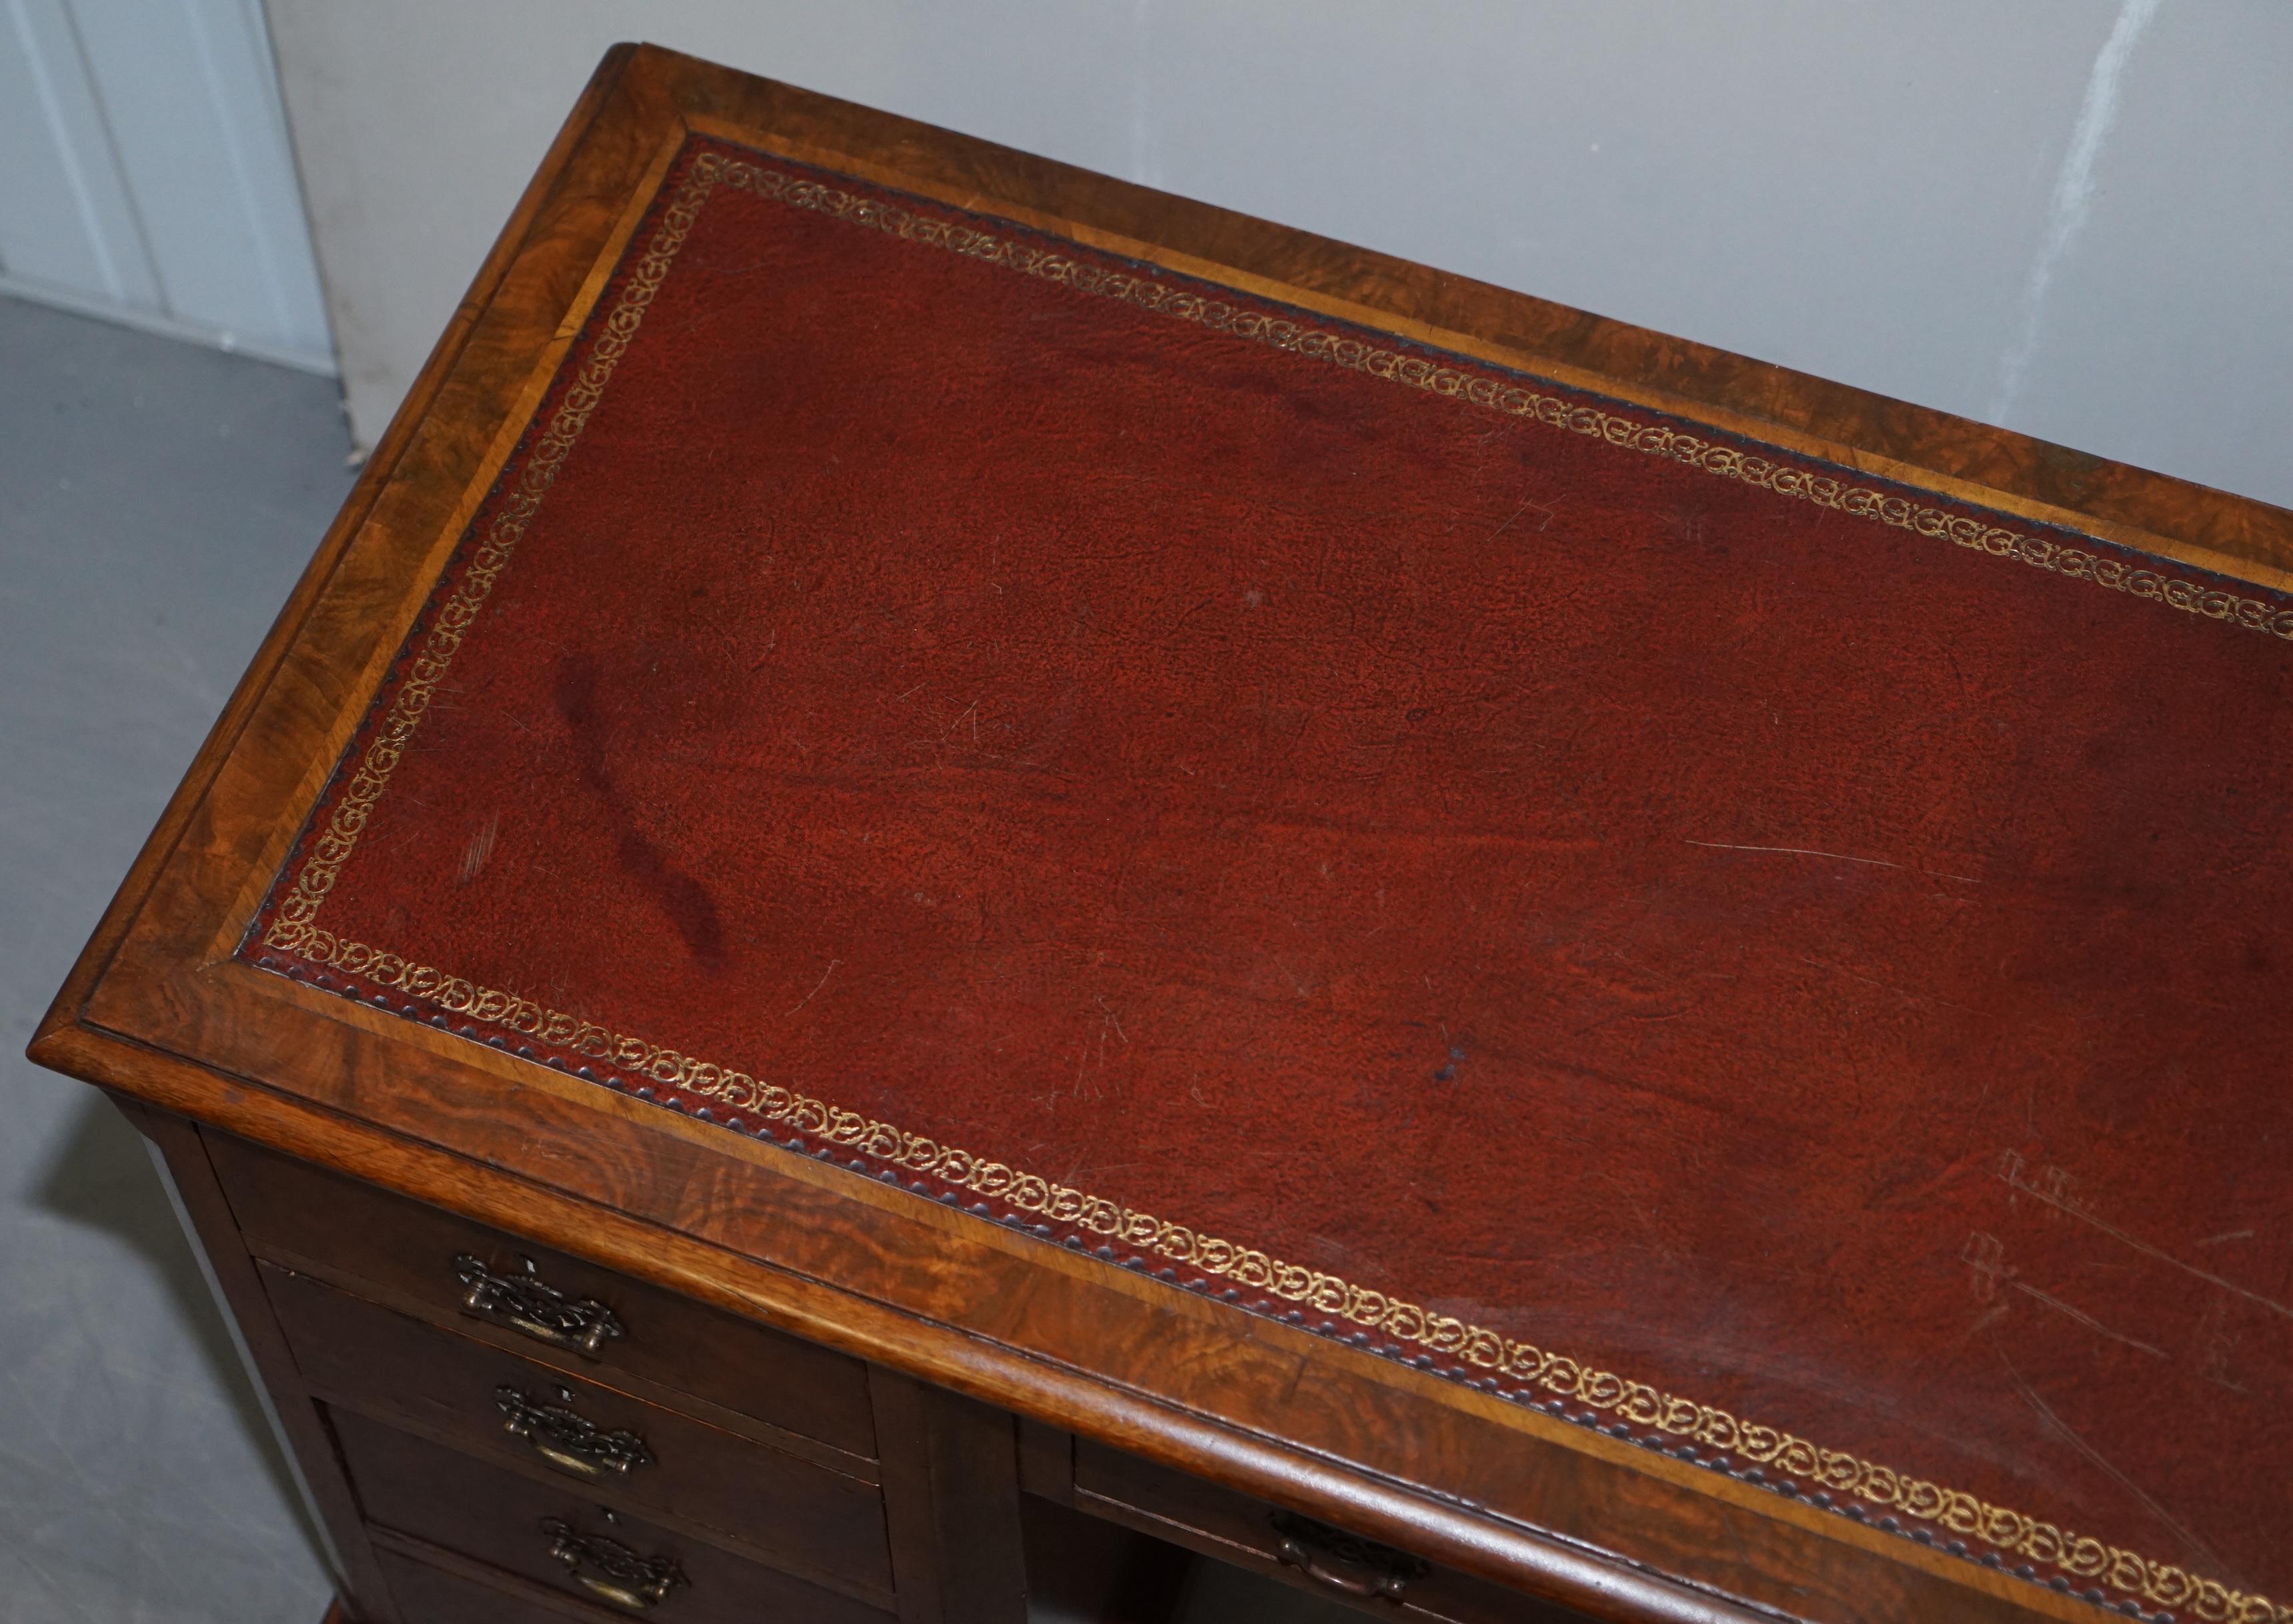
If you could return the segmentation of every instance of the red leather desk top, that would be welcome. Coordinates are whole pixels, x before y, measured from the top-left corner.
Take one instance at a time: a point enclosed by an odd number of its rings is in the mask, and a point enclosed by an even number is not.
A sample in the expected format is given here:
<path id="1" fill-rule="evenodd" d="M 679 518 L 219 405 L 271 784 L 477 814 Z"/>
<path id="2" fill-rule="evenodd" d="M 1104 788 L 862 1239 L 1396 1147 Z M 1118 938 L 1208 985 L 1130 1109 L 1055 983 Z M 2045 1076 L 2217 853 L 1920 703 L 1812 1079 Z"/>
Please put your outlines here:
<path id="1" fill-rule="evenodd" d="M 2288 1180 L 2293 611 L 2268 593 L 1299 313 L 765 156 L 698 142 L 680 158 L 355 739 L 242 952 L 249 959 L 1067 1241 L 1839 1507 L 2139 1609 L 2266 1619 L 2293 1589 L 2293 1180 Z"/>

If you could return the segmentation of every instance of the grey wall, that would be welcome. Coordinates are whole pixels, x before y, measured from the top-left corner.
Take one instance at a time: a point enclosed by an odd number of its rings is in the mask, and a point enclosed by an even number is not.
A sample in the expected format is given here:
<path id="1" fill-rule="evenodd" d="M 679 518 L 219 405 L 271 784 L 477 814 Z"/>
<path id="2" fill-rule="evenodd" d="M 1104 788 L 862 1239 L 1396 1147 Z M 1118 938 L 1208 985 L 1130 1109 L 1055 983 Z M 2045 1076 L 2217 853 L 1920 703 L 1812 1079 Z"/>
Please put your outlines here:
<path id="1" fill-rule="evenodd" d="M 635 37 L 1610 315 L 2281 503 L 2293 504 L 2293 461 L 2280 451 L 2293 400 L 2293 6 L 2278 0 L 1454 0 L 1305 4 L 1252 0 L 847 0 L 833 6 L 759 0 L 267 0 L 359 438 L 377 436 L 592 65 L 610 41 Z"/>
<path id="2" fill-rule="evenodd" d="M 258 0 L 0 0 L 0 290 L 325 372 L 333 371 L 331 347 Z"/>

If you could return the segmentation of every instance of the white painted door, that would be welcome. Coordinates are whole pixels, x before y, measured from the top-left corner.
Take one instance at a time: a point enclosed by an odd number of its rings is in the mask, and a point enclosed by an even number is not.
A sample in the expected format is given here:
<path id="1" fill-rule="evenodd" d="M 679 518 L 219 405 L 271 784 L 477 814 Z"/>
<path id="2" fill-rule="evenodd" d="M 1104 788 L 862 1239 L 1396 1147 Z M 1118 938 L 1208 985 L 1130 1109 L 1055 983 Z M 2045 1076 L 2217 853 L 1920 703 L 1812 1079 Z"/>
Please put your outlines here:
<path id="1" fill-rule="evenodd" d="M 333 350 L 259 0 L 0 0 L 0 289 L 331 374 Z"/>

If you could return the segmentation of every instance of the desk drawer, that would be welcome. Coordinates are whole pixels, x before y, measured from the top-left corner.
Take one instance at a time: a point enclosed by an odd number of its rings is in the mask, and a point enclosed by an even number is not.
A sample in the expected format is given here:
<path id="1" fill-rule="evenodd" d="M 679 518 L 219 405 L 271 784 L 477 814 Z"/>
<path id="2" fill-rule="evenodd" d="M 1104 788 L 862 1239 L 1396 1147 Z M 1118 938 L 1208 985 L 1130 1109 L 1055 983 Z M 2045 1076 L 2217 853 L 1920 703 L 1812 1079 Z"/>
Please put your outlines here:
<path id="1" fill-rule="evenodd" d="M 440 1324 L 473 1313 L 528 1336 L 561 1356 L 658 1383 L 865 1458 L 876 1453 L 865 1368 L 863 1364 L 445 1212 L 219 1135 L 209 1135 L 209 1152 L 252 1249 L 283 1263 L 349 1276 L 415 1304 Z"/>
<path id="2" fill-rule="evenodd" d="M 700 1540 L 601 1506 L 575 1485 L 546 1485 L 346 1410 L 328 1410 L 363 1513 L 377 1526 L 548 1587 L 559 1594 L 660 1619 L 666 1624 L 755 1624 L 758 1619 L 803 1620 L 807 1624 L 887 1624 L 888 1614 Z"/>
<path id="3" fill-rule="evenodd" d="M 643 1513 L 648 1509 L 715 1529 L 812 1574 L 889 1592 L 892 1581 L 881 1498 L 877 1487 L 590 1382 L 447 1332 L 268 1264 L 261 1264 L 265 1287 L 303 1376 L 327 1401 L 415 1426 L 466 1449 L 563 1474 L 575 1488 Z"/>
<path id="4" fill-rule="evenodd" d="M 620 1613 L 590 1609 L 572 1610 L 553 1598 L 547 1604 L 449 1572 L 393 1551 L 378 1551 L 377 1560 L 405 1624 L 566 1624 L 576 1618 L 604 1624 Z"/>
<path id="5" fill-rule="evenodd" d="M 1452 1620 L 1458 1624 L 1583 1624 L 1581 1615 L 1442 1568 L 1197 1479 L 1079 1439 L 1075 1445 L 1074 1480 L 1077 1506 L 1229 1561 L 1279 1573 L 1307 1588 L 1390 1617 Z"/>

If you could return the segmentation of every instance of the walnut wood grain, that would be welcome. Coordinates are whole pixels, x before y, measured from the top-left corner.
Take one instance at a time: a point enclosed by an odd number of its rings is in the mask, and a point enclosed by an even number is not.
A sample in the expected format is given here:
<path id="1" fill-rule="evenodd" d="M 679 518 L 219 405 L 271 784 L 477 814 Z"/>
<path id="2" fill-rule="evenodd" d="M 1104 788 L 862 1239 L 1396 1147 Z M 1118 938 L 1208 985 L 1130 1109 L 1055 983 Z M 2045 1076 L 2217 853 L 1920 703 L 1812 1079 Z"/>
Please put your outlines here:
<path id="1" fill-rule="evenodd" d="M 674 1411 L 428 1326 L 269 1265 L 259 1265 L 269 1296 L 309 1391 L 333 1408 L 354 1409 L 548 1482 L 553 1471 L 571 1489 L 620 1509 L 727 1542 L 790 1572 L 879 1604 L 892 1588 L 881 1498 L 874 1486 L 717 1431 Z M 623 1473 L 604 1468 L 587 1477 L 568 1474 L 506 1427 L 497 1395 L 505 1385 L 537 1404 L 560 1403 L 605 1433 L 634 1435 L 650 1458 Z"/>
<path id="2" fill-rule="evenodd" d="M 647 1562 L 660 1559 L 683 1576 L 662 1603 L 666 1616 L 716 1624 L 779 1616 L 819 1620 L 821 1624 L 879 1624 L 889 1613 L 642 1517 L 612 1511 L 570 1482 L 538 1481 L 477 1459 L 458 1457 L 440 1443 L 347 1411 L 329 1411 L 328 1416 L 368 1517 L 376 1524 L 580 1600 L 588 1599 L 578 1576 L 611 1577 L 559 1562 L 545 1522 L 557 1519 L 585 1537 L 613 1542 Z"/>
<path id="3" fill-rule="evenodd" d="M 227 956 L 471 508 L 634 221 L 633 205 L 686 128 L 705 129 L 1067 232 L 1176 268 L 1210 265 L 1240 286 L 1658 406 L 1674 405 L 1865 469 L 1916 470 L 1934 487 L 2269 581 L 2293 564 L 2293 515 L 1769 367 L 656 51 L 618 48 L 606 60 L 32 1043 L 39 1062 L 880 1365 L 1605 1619 L 2091 1617 L 2086 1604 L 1749 1486 L 952 1214 L 903 1190 L 734 1138 L 495 1052 L 230 963 Z"/>
<path id="4" fill-rule="evenodd" d="M 889 1371 L 878 1371 L 872 1385 L 879 1431 L 912 1447 L 886 1452 L 884 1491 L 902 1624 L 1025 1624 L 1028 1593 L 1020 1514 L 1014 1422 L 1009 1416 Z"/>
<path id="5" fill-rule="evenodd" d="M 549 1249 L 482 1229 L 434 1208 L 411 1204 L 217 1135 L 209 1149 L 248 1242 L 258 1254 L 309 1260 L 359 1283 L 420 1304 L 424 1316 L 458 1331 L 477 1329 L 488 1322 L 460 1311 L 465 1288 L 455 1270 L 458 1258 L 472 1255 L 506 1275 L 531 1257 L 544 1280 L 575 1298 L 602 1299 L 624 1329 L 592 1358 L 549 1359 L 568 1373 L 611 1381 L 625 1376 L 683 1393 L 831 1447 L 834 1455 L 817 1458 L 836 1469 L 873 1458 L 876 1448 L 865 1367 L 852 1360 L 581 1263 Z M 517 1352 L 540 1358 L 561 1352 L 528 1337 Z"/>
<path id="6" fill-rule="evenodd" d="M 1267 1575 L 1295 1588 L 1378 1615 L 1468 1624 L 1575 1624 L 1583 1615 L 1534 1602 L 1508 1590 L 1436 1568 L 1407 1577 L 1398 1596 L 1360 1594 L 1360 1586 L 1379 1569 L 1336 1559 L 1323 1561 L 1308 1549 L 1311 1571 L 1284 1556 L 1285 1536 L 1272 1507 L 1248 1497 L 1099 1446 L 1084 1444 L 1078 1450 L 1072 1501 L 1078 1508 Z"/>

